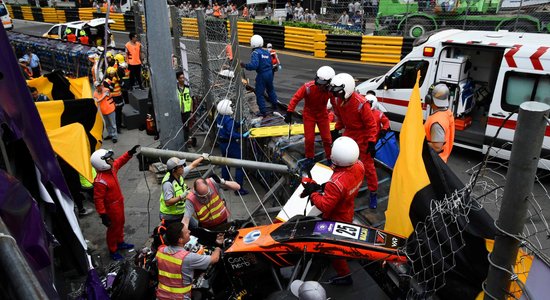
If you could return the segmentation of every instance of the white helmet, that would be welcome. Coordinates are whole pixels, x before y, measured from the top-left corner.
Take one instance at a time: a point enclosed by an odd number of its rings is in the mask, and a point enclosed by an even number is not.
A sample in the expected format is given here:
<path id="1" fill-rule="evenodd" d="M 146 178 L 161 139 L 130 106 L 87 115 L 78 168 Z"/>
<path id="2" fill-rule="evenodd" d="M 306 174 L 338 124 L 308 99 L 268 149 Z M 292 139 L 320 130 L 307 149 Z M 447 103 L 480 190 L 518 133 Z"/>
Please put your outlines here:
<path id="1" fill-rule="evenodd" d="M 263 38 L 259 35 L 253 35 L 250 40 L 250 44 L 252 48 L 256 48 L 263 47 L 264 42 Z"/>
<path id="2" fill-rule="evenodd" d="M 366 99 L 370 104 L 371 106 L 371 110 L 373 110 L 378 107 L 378 102 L 377 97 L 371 94 L 367 94 L 369 95 L 366 95 Z"/>
<path id="3" fill-rule="evenodd" d="M 111 169 L 111 165 L 109 165 L 106 161 L 106 159 L 111 158 L 114 154 L 113 150 L 99 149 L 94 152 L 91 156 L 91 163 L 94 168 L 98 171 L 105 171 Z"/>
<path id="4" fill-rule="evenodd" d="M 345 73 L 339 73 L 332 78 L 331 82 L 331 86 L 330 90 L 337 96 L 343 96 L 343 98 L 347 99 L 351 96 L 355 89 L 355 81 L 353 77 L 349 74 Z"/>
<path id="5" fill-rule="evenodd" d="M 124 68 L 128 68 L 128 64 L 125 62 L 121 62 L 123 63 L 120 63 L 119 67 Z"/>
<path id="6" fill-rule="evenodd" d="M 442 83 L 440 83 L 435 86 L 432 91 L 432 100 L 435 105 L 439 107 L 448 107 L 449 105 L 449 93 L 450 95 L 449 89 L 446 84 Z"/>
<path id="7" fill-rule="evenodd" d="M 357 144 L 353 139 L 348 137 L 343 136 L 336 139 L 333 143 L 332 147 L 331 160 L 336 166 L 345 167 L 353 165 L 357 161 L 359 157 L 359 148 Z"/>
<path id="8" fill-rule="evenodd" d="M 228 99 L 222 99 L 217 105 L 217 109 L 219 114 L 224 115 L 231 115 L 233 114 L 232 105 L 232 101 Z"/>
<path id="9" fill-rule="evenodd" d="M 330 83 L 330 82 L 335 75 L 335 72 L 333 68 L 329 66 L 322 66 L 317 70 L 316 74 L 315 83 L 319 85 L 324 85 Z"/>

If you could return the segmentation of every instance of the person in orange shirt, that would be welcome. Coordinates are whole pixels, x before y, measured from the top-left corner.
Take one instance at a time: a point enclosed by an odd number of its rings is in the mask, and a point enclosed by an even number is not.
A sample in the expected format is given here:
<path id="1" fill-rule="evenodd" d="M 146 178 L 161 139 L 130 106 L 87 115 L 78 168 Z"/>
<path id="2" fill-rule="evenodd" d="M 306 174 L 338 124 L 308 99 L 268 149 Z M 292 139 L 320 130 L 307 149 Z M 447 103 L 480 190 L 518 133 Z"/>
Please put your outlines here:
<path id="1" fill-rule="evenodd" d="M 221 17 L 221 13 L 219 4 L 217 2 L 214 4 L 213 11 L 213 16 L 219 18 Z"/>
<path id="2" fill-rule="evenodd" d="M 434 86 L 431 92 L 432 103 L 430 105 L 432 109 L 432 113 L 426 120 L 425 125 L 426 137 L 428 144 L 440 157 L 446 164 L 452 150 L 454 142 L 455 130 L 454 117 L 452 112 L 449 108 L 449 89 L 446 84 L 441 83 Z"/>
<path id="3" fill-rule="evenodd" d="M 130 41 L 126 43 L 125 47 L 126 49 L 126 54 L 128 66 L 128 70 L 130 71 L 129 87 L 128 88 L 130 91 L 133 87 L 136 80 L 140 89 L 144 89 L 143 87 L 141 75 L 141 69 L 142 59 L 141 46 L 140 42 L 138 42 L 136 33 L 131 32 L 129 35 Z"/>
<path id="4" fill-rule="evenodd" d="M 118 77 L 117 70 L 113 67 L 108 67 L 106 71 L 107 75 L 105 79 L 105 84 L 109 89 L 111 98 L 112 98 L 115 104 L 115 109 L 116 123 L 117 133 L 120 134 L 122 125 L 122 111 L 124 104 L 124 99 L 122 95 L 121 79 Z"/>
<path id="5" fill-rule="evenodd" d="M 79 42 L 84 45 L 89 45 L 89 38 L 84 30 L 80 30 L 80 34 L 78 38 Z"/>
<path id="6" fill-rule="evenodd" d="M 97 81 L 94 85 L 96 89 L 93 94 L 93 98 L 97 105 L 98 105 L 101 112 L 104 120 L 105 126 L 108 132 L 108 136 L 104 140 L 112 139 L 113 143 L 117 143 L 118 136 L 117 135 L 116 121 L 115 110 L 115 106 L 114 102 L 110 96 L 108 88 L 105 88 L 101 82 Z"/>

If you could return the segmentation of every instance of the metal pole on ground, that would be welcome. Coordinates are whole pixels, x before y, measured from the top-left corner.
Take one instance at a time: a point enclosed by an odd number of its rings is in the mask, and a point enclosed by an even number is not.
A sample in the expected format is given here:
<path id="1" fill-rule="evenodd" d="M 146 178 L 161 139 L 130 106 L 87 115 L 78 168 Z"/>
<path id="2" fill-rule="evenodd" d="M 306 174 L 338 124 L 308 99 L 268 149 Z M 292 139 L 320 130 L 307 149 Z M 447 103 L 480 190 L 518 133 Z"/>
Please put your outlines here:
<path id="1" fill-rule="evenodd" d="M 490 265 L 485 289 L 485 299 L 504 299 L 509 286 L 520 243 L 514 236 L 522 235 L 528 209 L 529 199 L 532 192 L 536 172 L 546 128 L 548 114 L 550 110 L 550 106 L 537 102 L 531 101 L 522 103 L 520 107 L 517 126 L 513 141 L 510 162 L 510 166 L 506 175 L 506 180 L 501 208 L 498 219 L 496 223 L 501 231 L 495 238 L 494 250 L 489 256 Z"/>
<path id="2" fill-rule="evenodd" d="M 269 163 L 238 159 L 214 156 L 209 156 L 210 163 L 214 165 L 222 165 L 232 167 L 239 167 L 257 170 L 273 171 L 279 173 L 290 173 L 288 166 L 284 165 Z M 157 149 L 156 148 L 142 147 L 141 150 L 141 155 L 150 158 L 163 158 L 168 159 L 171 157 L 176 157 L 185 159 L 189 161 L 192 161 L 202 156 L 201 154 Z"/>
<path id="3" fill-rule="evenodd" d="M 175 74 L 171 64 L 172 47 L 160 47 L 157 45 L 170 45 L 172 42 L 170 36 L 169 19 L 168 10 L 164 2 L 156 0 L 145 0 L 145 14 L 147 29 L 146 35 L 148 45 L 155 45 L 155 47 L 147 47 L 148 51 L 148 61 L 150 66 L 151 86 L 154 106 L 159 132 L 160 143 L 161 147 L 171 149 L 181 149 L 183 146 L 183 133 L 181 129 L 182 124 L 179 112 L 179 105 L 177 99 Z"/>

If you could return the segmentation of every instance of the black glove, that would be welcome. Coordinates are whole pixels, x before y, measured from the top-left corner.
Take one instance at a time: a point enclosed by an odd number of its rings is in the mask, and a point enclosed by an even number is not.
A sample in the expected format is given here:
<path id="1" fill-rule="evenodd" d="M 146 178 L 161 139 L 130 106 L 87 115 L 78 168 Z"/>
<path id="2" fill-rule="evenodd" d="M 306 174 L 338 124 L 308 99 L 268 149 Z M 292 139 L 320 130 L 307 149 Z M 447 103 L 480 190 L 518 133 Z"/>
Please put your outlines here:
<path id="1" fill-rule="evenodd" d="M 331 137 L 333 142 L 338 138 L 341 136 L 339 130 L 335 130 L 337 129 L 333 130 L 329 133 L 331 133 Z"/>
<path id="2" fill-rule="evenodd" d="M 135 146 L 131 148 L 128 152 L 129 155 L 132 156 L 136 154 L 138 149 L 141 146 L 139 145 L 135 145 Z"/>
<path id="3" fill-rule="evenodd" d="M 245 66 L 246 64 L 242 62 L 240 64 L 241 68 L 245 68 Z"/>
<path id="4" fill-rule="evenodd" d="M 378 139 L 380 139 L 384 138 L 388 131 L 384 129 L 381 129 L 379 133 Z"/>
<path id="5" fill-rule="evenodd" d="M 314 192 L 320 191 L 323 188 L 319 184 L 312 182 L 309 183 L 305 183 L 303 184 L 304 188 L 303 192 L 300 195 L 301 198 L 307 197 L 311 195 Z"/>
<path id="6" fill-rule="evenodd" d="M 290 124 L 292 121 L 292 112 L 287 112 L 287 113 L 284 118 L 285 123 Z"/>
<path id="7" fill-rule="evenodd" d="M 216 174 L 212 174 L 210 178 L 212 178 L 216 183 L 221 184 L 225 184 L 225 180 L 221 178 L 217 175 Z"/>
<path id="8" fill-rule="evenodd" d="M 102 220 L 102 224 L 107 227 L 110 227 L 111 225 L 111 221 L 108 215 L 106 214 L 101 214 L 100 216 Z"/>
<path id="9" fill-rule="evenodd" d="M 370 154 L 371 157 L 374 158 L 376 153 L 376 143 L 374 142 L 368 142 L 368 144 L 367 153 Z"/>

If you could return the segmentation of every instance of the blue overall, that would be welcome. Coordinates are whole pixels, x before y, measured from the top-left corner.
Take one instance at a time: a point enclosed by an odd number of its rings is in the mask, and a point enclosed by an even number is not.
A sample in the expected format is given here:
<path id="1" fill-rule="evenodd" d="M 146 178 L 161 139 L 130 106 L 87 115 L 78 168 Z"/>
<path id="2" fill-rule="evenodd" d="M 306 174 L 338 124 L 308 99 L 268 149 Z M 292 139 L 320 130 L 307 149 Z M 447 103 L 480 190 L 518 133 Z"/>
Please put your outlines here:
<path id="1" fill-rule="evenodd" d="M 274 108 L 277 107 L 277 96 L 274 89 L 273 82 L 273 73 L 272 69 L 273 67 L 271 57 L 269 52 L 262 48 L 254 48 L 251 54 L 251 59 L 249 63 L 244 66 L 248 70 L 255 70 L 257 74 L 255 81 L 255 86 L 256 100 L 261 114 L 266 114 L 264 94 L 266 88 L 270 100 Z"/>
<path id="2" fill-rule="evenodd" d="M 231 116 L 225 115 L 218 115 L 216 121 L 218 129 L 218 140 L 222 156 L 232 158 L 241 159 L 240 144 L 241 135 L 238 131 L 239 125 Z M 243 185 L 244 172 L 242 168 L 236 168 L 235 181 L 241 185 L 241 190 Z M 229 173 L 229 167 L 223 165 L 222 170 L 222 177 L 226 180 L 231 180 Z"/>

